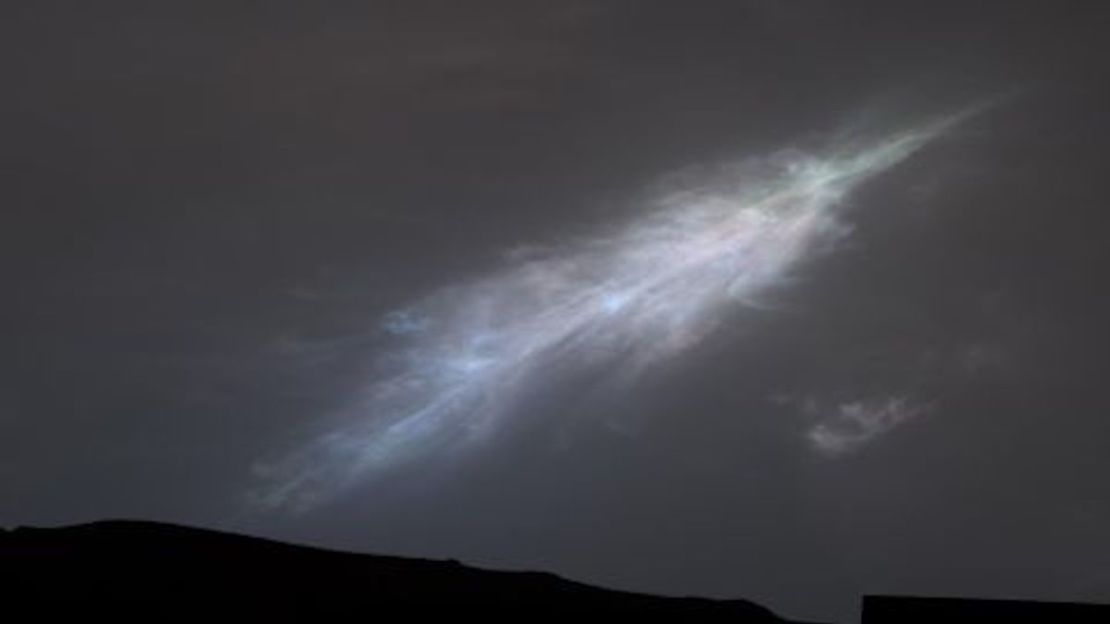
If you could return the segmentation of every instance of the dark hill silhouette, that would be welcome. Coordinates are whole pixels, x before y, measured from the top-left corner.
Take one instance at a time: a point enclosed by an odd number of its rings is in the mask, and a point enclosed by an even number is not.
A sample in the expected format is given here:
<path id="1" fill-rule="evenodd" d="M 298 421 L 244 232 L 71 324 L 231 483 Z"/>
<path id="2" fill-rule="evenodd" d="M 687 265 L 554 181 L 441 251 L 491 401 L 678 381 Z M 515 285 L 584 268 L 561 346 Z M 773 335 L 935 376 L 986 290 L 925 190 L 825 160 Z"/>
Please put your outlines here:
<path id="1" fill-rule="evenodd" d="M 785 622 L 766 609 L 748 601 L 663 597 L 602 589 L 543 573 L 489 571 L 468 567 L 453 561 L 435 561 L 338 552 L 213 531 L 149 522 L 110 521 L 60 528 L 20 528 L 0 533 L 2 617 L 5 621 L 43 621 L 52 616 L 106 616 L 113 619 L 224 621 L 229 619 L 319 621 L 352 617 L 364 621 L 388 621 L 397 616 L 447 615 L 460 622 L 471 616 L 506 615 L 525 621 L 549 616 L 662 616 L 672 621 Z M 18 619 L 7 618 L 14 608 L 24 615 Z"/>
<path id="2" fill-rule="evenodd" d="M 931 624 L 949 622 L 973 622 L 1017 624 L 1110 624 L 1110 605 L 1034 601 L 894 596 L 864 596 L 861 624 Z"/>

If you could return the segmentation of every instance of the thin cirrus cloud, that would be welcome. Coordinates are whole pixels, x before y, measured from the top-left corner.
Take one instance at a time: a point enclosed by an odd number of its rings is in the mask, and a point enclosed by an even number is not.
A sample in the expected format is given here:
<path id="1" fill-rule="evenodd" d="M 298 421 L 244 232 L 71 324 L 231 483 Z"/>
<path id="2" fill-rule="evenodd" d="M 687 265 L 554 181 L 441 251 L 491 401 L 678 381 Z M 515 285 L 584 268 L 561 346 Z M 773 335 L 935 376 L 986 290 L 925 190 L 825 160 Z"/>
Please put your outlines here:
<path id="1" fill-rule="evenodd" d="M 521 401 L 566 373 L 600 375 L 631 384 L 647 368 L 660 366 L 711 336 L 728 310 L 785 281 L 800 262 L 846 234 L 842 211 L 847 196 L 864 182 L 902 162 L 967 116 L 967 111 L 871 140 L 840 138 L 827 149 L 809 155 L 794 151 L 725 168 L 730 174 L 664 194 L 633 219 L 576 242 L 520 257 L 498 272 L 443 289 L 387 315 L 380 326 L 391 342 L 376 356 L 380 374 L 331 421 L 337 423 L 293 451 L 254 463 L 253 470 L 258 482 L 247 498 L 264 509 L 306 510 L 400 466 L 480 447 L 522 415 Z M 837 422 L 817 426 L 809 435 L 815 446 L 829 453 L 846 453 L 911 417 L 917 410 L 899 398 L 876 404 L 854 403 L 841 406 Z"/>

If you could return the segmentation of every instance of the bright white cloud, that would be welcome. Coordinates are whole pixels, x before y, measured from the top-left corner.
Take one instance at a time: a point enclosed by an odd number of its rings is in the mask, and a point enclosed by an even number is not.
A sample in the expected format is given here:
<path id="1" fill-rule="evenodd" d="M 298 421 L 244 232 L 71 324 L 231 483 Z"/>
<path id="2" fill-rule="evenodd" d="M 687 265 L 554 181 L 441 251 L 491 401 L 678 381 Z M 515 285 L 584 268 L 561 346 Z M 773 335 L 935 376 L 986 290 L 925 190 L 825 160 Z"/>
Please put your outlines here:
<path id="1" fill-rule="evenodd" d="M 950 118 L 868 143 L 838 145 L 826 154 L 779 156 L 762 162 L 759 177 L 751 163 L 737 167 L 723 180 L 691 186 L 663 196 L 635 220 L 575 244 L 523 254 L 501 272 L 445 289 L 387 316 L 381 326 L 396 344 L 381 356 L 381 376 L 369 380 L 363 396 L 339 417 L 339 425 L 291 454 L 255 467 L 264 484 L 250 495 L 263 506 L 304 508 L 398 464 L 473 446 L 500 429 L 515 413 L 518 400 L 562 370 L 595 371 L 630 380 L 647 367 L 662 363 L 709 337 L 727 309 L 785 281 L 797 263 L 845 233 L 838 209 L 846 195 L 863 182 L 904 160 L 956 121 Z M 854 428 L 823 426 L 811 435 L 817 447 L 836 452 L 855 447 L 905 419 L 910 410 L 902 402 L 890 401 L 877 408 L 853 404 L 841 407 L 840 420 Z"/>

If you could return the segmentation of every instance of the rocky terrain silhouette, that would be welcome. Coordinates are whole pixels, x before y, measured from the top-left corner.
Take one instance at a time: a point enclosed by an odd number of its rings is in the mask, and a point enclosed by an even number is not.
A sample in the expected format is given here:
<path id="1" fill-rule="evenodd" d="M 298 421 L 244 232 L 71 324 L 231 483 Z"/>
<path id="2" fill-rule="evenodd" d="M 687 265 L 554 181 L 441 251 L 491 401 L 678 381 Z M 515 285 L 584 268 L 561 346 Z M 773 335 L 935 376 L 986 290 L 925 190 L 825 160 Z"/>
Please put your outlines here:
<path id="1" fill-rule="evenodd" d="M 61 615 L 140 619 L 153 622 L 185 619 L 203 621 L 237 618 L 318 621 L 341 618 L 377 619 L 383 616 L 445 616 L 457 618 L 487 615 L 504 615 L 522 618 L 588 616 L 661 616 L 677 621 L 786 622 L 767 609 L 748 601 L 664 597 L 602 589 L 544 573 L 487 571 L 452 562 L 338 552 L 201 529 L 139 521 L 106 521 L 60 528 L 18 528 L 0 533 L 0 559 L 3 563 L 5 609 L 17 608 L 37 619 Z"/>

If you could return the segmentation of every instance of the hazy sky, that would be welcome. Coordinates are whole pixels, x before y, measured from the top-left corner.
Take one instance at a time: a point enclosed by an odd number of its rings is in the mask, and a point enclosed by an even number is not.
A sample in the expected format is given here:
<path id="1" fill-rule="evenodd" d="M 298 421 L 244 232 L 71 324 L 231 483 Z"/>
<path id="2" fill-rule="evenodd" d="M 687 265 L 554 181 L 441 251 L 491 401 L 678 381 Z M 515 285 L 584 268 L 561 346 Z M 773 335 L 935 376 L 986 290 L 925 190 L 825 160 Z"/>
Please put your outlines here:
<path id="1" fill-rule="evenodd" d="M 651 592 L 752 598 L 788 617 L 851 621 L 862 592 L 1086 600 L 1110 600 L 1110 401 L 1104 387 L 1110 364 L 1106 154 L 1110 152 L 1109 5 L 1099 2 L 568 1 L 412 2 L 22 2 L 0 20 L 4 306 L 0 307 L 6 350 L 0 382 L 0 524 L 62 524 L 117 516 L 182 522 L 346 549 L 463 560 L 481 566 L 548 570 L 582 581 Z M 309 505 L 259 502 L 272 471 L 343 483 Z M 859 154 L 987 101 L 993 105 L 893 159 L 860 160 Z M 357 455 L 381 443 L 379 424 L 411 423 L 387 471 Z M 386 389 L 400 384 L 403 402 L 450 404 L 428 422 L 400 418 Z M 720 239 L 716 209 L 738 217 L 745 239 Z M 824 175 L 864 163 L 868 175 L 845 182 Z M 466 374 L 446 381 L 421 370 L 428 361 Z M 478 330 L 492 351 L 470 350 Z"/>

